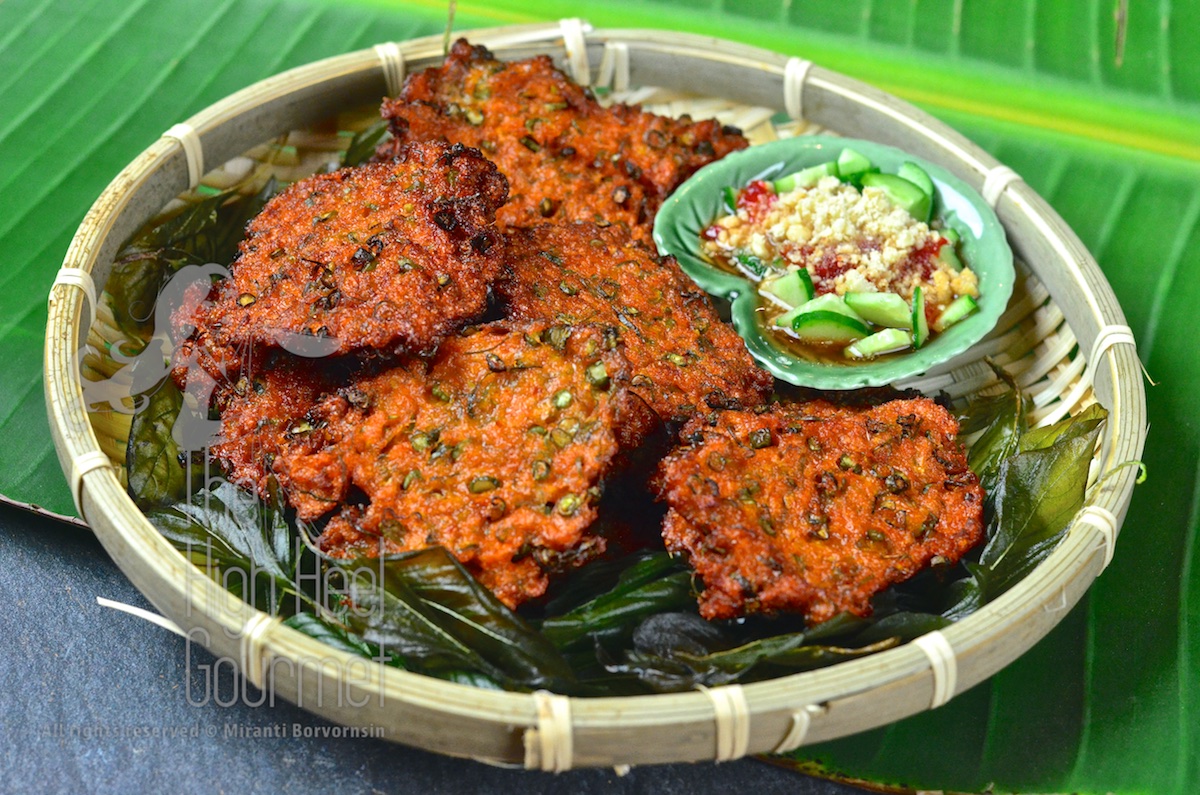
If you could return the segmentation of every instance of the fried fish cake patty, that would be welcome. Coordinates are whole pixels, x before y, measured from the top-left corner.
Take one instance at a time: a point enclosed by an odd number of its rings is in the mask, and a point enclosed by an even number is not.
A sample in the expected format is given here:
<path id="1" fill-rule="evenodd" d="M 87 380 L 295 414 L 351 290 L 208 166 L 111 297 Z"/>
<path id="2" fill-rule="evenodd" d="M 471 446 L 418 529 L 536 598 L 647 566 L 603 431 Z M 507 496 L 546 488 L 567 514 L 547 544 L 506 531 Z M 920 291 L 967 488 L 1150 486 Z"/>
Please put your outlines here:
<path id="1" fill-rule="evenodd" d="M 458 40 L 441 66 L 410 75 L 399 96 L 384 102 L 381 113 L 389 121 L 393 137 L 379 148 L 381 158 L 396 155 L 412 142 L 427 140 L 457 141 L 482 150 L 510 180 L 510 201 L 496 214 L 500 226 L 525 226 L 550 221 L 597 221 L 623 225 L 648 243 L 653 217 L 665 197 L 700 167 L 748 144 L 740 132 L 712 120 L 673 119 L 643 111 L 640 107 L 618 104 L 605 108 L 593 95 L 556 68 L 546 55 L 510 62 L 498 61 L 486 48 Z"/>
<path id="2" fill-rule="evenodd" d="M 917 398 L 863 408 L 840 407 L 824 401 L 773 406 L 768 412 L 721 412 L 695 418 L 682 431 L 683 444 L 661 461 L 656 487 L 669 508 L 662 532 L 669 550 L 686 556 L 703 582 L 699 612 L 708 619 L 726 619 L 753 613 L 797 612 L 816 624 L 843 612 L 861 616 L 870 615 L 872 595 L 917 573 L 936 559 L 954 562 L 983 538 L 983 492 L 955 437 L 959 427 L 951 414 L 927 398 Z"/>
<path id="3" fill-rule="evenodd" d="M 225 462 L 250 461 L 241 470 L 245 483 L 258 474 L 273 474 L 302 521 L 331 515 L 318 543 L 328 554 L 339 557 L 372 556 L 443 545 L 510 607 L 544 593 L 550 572 L 578 565 L 603 551 L 606 539 L 591 533 L 604 478 L 618 452 L 626 364 L 614 339 L 597 329 L 556 324 L 499 322 L 447 338 L 432 361 L 408 358 L 401 365 L 362 377 L 320 397 L 326 384 L 293 368 L 276 368 L 263 374 L 264 388 L 237 397 L 258 407 L 227 409 L 229 436 L 264 434 L 263 440 L 221 447 Z M 270 452 L 269 472 L 243 450 Z M 290 416 L 269 426 L 260 422 L 277 409 Z M 300 415 L 294 410 L 313 399 Z"/>
<path id="4" fill-rule="evenodd" d="M 475 150 L 436 142 L 409 147 L 401 159 L 316 175 L 297 182 L 272 199 L 250 223 L 229 276 L 215 287 L 215 295 L 192 315 L 175 319 L 176 324 L 197 327 L 193 342 L 214 378 L 239 372 L 245 352 L 257 346 L 281 347 L 303 355 L 337 355 L 359 350 L 431 352 L 444 336 L 484 314 L 490 285 L 502 268 L 502 241 L 492 226 L 496 209 L 506 200 L 506 180 Z"/>
<path id="5" fill-rule="evenodd" d="M 507 302 L 509 313 L 518 318 L 549 318 L 572 323 L 597 323 L 619 332 L 630 367 L 629 388 L 665 420 L 683 421 L 704 408 L 759 406 L 773 389 L 773 377 L 754 362 L 740 337 L 718 317 L 705 293 L 679 268 L 673 257 L 661 257 L 617 228 L 578 223 L 506 229 L 509 271 L 497 284 L 497 293 Z"/>
<path id="6" fill-rule="evenodd" d="M 358 363 L 345 359 L 311 362 L 284 354 L 274 354 L 261 367 L 241 375 L 234 383 L 216 385 L 212 401 L 220 416 L 220 432 L 208 451 L 232 481 L 265 497 L 273 474 L 273 463 L 285 450 L 294 455 L 297 448 L 317 449 L 328 440 L 323 427 L 314 427 L 306 416 L 327 395 L 354 378 Z M 305 494 L 289 495 L 296 507 L 306 503 Z M 205 373 L 192 373 L 189 386 Z M 324 503 L 316 502 L 319 513 L 329 509 Z M 301 513 L 308 515 L 313 511 L 301 509 Z"/>

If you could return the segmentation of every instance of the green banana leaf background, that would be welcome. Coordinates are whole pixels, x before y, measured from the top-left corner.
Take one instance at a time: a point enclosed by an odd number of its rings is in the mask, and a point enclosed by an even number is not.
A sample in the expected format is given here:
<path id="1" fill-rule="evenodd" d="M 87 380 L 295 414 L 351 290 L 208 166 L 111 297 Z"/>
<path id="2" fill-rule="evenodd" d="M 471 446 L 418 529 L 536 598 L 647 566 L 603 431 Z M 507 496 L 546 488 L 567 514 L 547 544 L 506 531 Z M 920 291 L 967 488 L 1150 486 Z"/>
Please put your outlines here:
<path id="1" fill-rule="evenodd" d="M 1200 792 L 1200 573 L 1193 575 L 1200 506 L 1200 369 L 1195 320 L 1200 302 L 1200 3 L 1134 0 L 615 0 L 602 2 L 458 2 L 455 29 L 581 16 L 597 26 L 679 29 L 734 39 L 809 58 L 906 98 L 957 128 L 1021 174 L 1070 223 L 1098 260 L 1122 304 L 1153 385 L 1148 387 L 1149 438 L 1144 459 L 1150 478 L 1136 490 L 1112 565 L 1048 638 L 1003 672 L 938 709 L 876 731 L 798 752 L 782 762 L 889 785 L 963 791 L 1182 793 Z M 169 126 L 247 84 L 299 64 L 384 41 L 440 33 L 448 21 L 445 2 L 278 0 L 0 0 L 0 340 L 5 358 L 0 395 L 0 495 L 72 515 L 72 502 L 48 437 L 41 383 L 46 296 L 76 227 L 111 177 Z"/>

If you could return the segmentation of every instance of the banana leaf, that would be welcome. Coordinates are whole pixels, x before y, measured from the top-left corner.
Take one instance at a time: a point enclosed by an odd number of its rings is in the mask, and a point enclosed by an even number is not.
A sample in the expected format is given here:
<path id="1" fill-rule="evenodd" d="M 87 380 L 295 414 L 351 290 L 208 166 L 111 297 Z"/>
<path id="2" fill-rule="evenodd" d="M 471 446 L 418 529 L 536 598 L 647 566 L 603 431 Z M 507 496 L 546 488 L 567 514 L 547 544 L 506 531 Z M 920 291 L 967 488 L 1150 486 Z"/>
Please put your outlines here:
<path id="1" fill-rule="evenodd" d="M 582 16 L 598 26 L 674 28 L 736 39 L 809 58 L 911 100 L 966 134 L 1022 175 L 1070 224 L 1097 258 L 1123 307 L 1155 386 L 1147 391 L 1150 435 L 1144 459 L 1151 478 L 1135 492 L 1113 563 L 1048 638 L 1004 671 L 938 709 L 872 732 L 795 753 L 789 763 L 875 782 L 964 791 L 1191 793 L 1200 788 L 1200 688 L 1195 687 L 1199 650 L 1200 582 L 1193 573 L 1200 504 L 1200 432 L 1192 397 L 1200 392 L 1200 365 L 1190 333 L 1200 291 L 1200 24 L 1200 4 L 1115 0 L 1004 3 L 993 0 L 610 0 L 606 2 L 483 0 L 457 4 L 456 28 Z M 45 299 L 74 230 L 89 206 L 116 172 L 172 124 L 256 80 L 304 62 L 384 41 L 442 32 L 447 6 L 435 0 L 331 2 L 316 0 L 133 0 L 6 0 L 0 4 L 0 187 L 0 337 L 9 363 L 0 384 L 0 495 L 72 514 L 71 500 L 49 440 L 40 388 Z"/>

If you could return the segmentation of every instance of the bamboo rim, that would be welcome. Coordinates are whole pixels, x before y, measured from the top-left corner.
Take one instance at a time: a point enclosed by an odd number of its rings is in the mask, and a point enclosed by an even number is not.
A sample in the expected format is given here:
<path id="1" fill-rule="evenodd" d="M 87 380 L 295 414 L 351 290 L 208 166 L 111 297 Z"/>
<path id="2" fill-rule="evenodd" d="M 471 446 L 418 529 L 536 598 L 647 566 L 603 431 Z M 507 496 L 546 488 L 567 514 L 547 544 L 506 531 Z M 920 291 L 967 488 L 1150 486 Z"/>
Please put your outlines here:
<path id="1" fill-rule="evenodd" d="M 162 538 L 129 499 L 104 455 L 83 401 L 79 355 L 90 326 L 87 287 L 103 286 L 120 242 L 207 170 L 278 134 L 313 123 L 336 108 L 379 100 L 405 72 L 433 65 L 442 59 L 440 36 L 387 44 L 303 66 L 255 84 L 209 107 L 148 148 L 116 177 L 85 216 L 50 295 L 45 352 L 45 395 L 56 451 L 77 496 L 77 507 L 119 566 L 160 611 L 211 652 L 237 661 L 249 681 L 347 726 L 383 727 L 390 739 L 453 755 L 544 770 L 721 759 L 784 750 L 880 726 L 939 704 L 997 672 L 1043 637 L 1077 601 L 1106 565 L 1130 499 L 1137 471 L 1117 465 L 1139 459 L 1145 439 L 1145 399 L 1138 359 L 1120 307 L 1095 262 L 1071 230 L 1038 195 L 981 149 L 930 116 L 880 91 L 796 58 L 735 43 L 665 31 L 594 30 L 575 19 L 556 24 L 478 30 L 465 34 L 507 60 L 549 52 L 578 79 L 600 76 L 610 85 L 649 85 L 688 90 L 703 77 L 703 93 L 793 113 L 846 135 L 897 145 L 941 165 L 994 198 L 1013 248 L 1045 289 L 1050 320 L 1062 320 L 1047 336 L 1034 321 L 1034 343 L 1065 347 L 1064 367 L 1041 393 L 1037 418 L 1048 420 L 1094 398 L 1110 410 L 1109 420 L 1094 466 L 1098 482 L 1089 505 L 1051 556 L 1004 596 L 931 638 L 826 668 L 761 682 L 690 693 L 589 699 L 488 691 L 368 663 L 323 645 L 254 609 L 217 586 Z M 971 363 L 959 361 L 914 383 L 972 391 L 987 386 Z"/>

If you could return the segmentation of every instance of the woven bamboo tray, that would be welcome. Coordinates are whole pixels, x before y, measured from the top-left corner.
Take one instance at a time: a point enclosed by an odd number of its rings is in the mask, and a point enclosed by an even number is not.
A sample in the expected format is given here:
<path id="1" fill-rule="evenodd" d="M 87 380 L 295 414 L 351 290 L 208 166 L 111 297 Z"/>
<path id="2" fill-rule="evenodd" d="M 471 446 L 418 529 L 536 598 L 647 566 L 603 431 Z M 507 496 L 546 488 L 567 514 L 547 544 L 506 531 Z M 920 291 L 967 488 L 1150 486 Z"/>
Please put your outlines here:
<path id="1" fill-rule="evenodd" d="M 441 37 L 383 45 L 294 69 L 240 91 L 168 131 L 120 173 L 95 203 L 77 232 L 51 293 L 45 352 L 45 390 L 55 445 L 80 511 L 119 566 L 165 616 L 217 654 L 238 660 L 248 681 L 348 726 L 381 727 L 390 739 L 443 753 L 546 770 L 737 758 L 746 754 L 781 751 L 873 728 L 937 706 L 991 675 L 1026 651 L 1061 619 L 1109 563 L 1137 470 L 1119 465 L 1139 458 L 1145 438 L 1145 399 L 1134 341 L 1105 278 L 1073 232 L 1016 174 L 932 117 L 878 90 L 799 59 L 725 41 L 660 31 L 591 29 L 576 19 L 559 24 L 482 30 L 466 34 L 507 60 L 549 52 L 574 78 L 667 114 L 717 115 L 748 130 L 752 141 L 817 130 L 888 143 L 935 162 L 975 187 L 995 206 L 1024 276 L 994 334 L 963 356 L 904 385 L 961 398 L 996 386 L 983 356 L 999 361 L 1035 399 L 1034 422 L 1048 423 L 1098 401 L 1111 412 L 1093 461 L 1090 499 L 1057 549 L 1026 579 L 972 616 L 906 645 L 827 668 L 762 682 L 680 694 L 588 699 L 482 690 L 368 663 L 320 644 L 218 588 L 159 535 L 127 496 L 123 486 L 124 436 L 109 416 L 89 413 L 86 346 L 115 253 L 130 235 L 211 170 L 277 136 L 397 92 L 406 72 L 441 62 Z M 120 373 L 100 373 L 120 390 Z"/>

